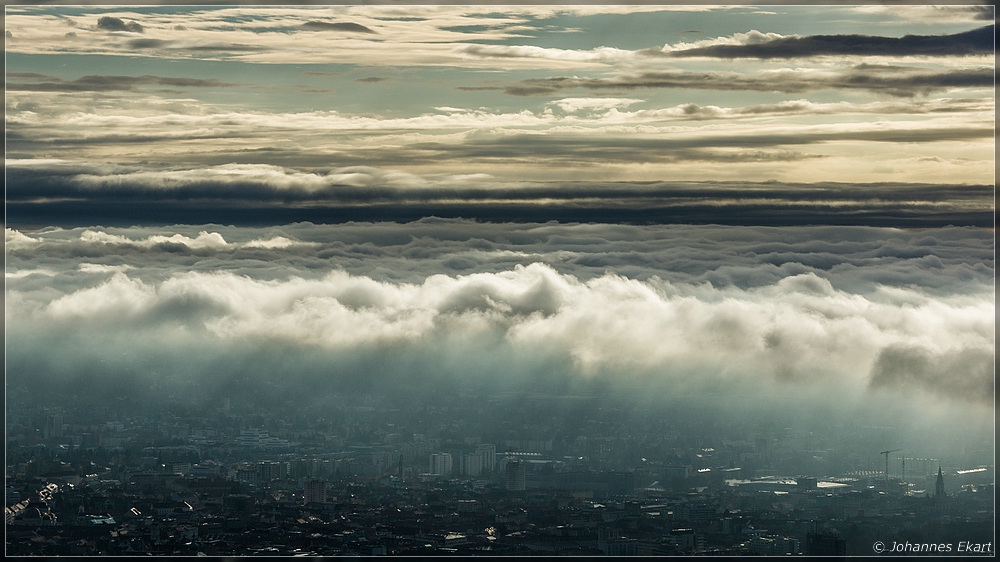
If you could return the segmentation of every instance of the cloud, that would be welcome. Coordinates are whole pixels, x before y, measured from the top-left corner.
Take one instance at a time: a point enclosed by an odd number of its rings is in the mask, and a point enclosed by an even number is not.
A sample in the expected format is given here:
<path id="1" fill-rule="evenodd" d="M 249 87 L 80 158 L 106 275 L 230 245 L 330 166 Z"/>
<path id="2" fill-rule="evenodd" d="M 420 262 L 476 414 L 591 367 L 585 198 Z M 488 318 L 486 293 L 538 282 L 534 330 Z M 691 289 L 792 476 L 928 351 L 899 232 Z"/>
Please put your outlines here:
<path id="1" fill-rule="evenodd" d="M 565 98 L 551 103 L 568 113 L 573 113 L 583 110 L 608 110 L 614 108 L 625 107 L 644 101 L 639 99 L 619 98 Z"/>
<path id="2" fill-rule="evenodd" d="M 228 247 L 227 243 L 221 235 L 204 231 L 200 232 L 197 238 L 192 238 L 179 234 L 168 237 L 164 236 L 152 236 L 143 241 L 134 241 L 122 236 L 111 235 L 101 231 L 85 230 L 80 237 L 81 241 L 93 243 L 110 244 L 134 244 L 147 247 L 156 246 L 162 246 L 181 245 L 191 249 L 218 249 Z"/>
<path id="3" fill-rule="evenodd" d="M 615 62 L 632 59 L 634 52 L 610 47 L 600 47 L 587 51 L 537 47 L 538 46 L 523 46 L 470 44 L 453 47 L 453 52 L 466 57 L 488 59 L 494 58 L 505 59 L 517 59 L 522 58 L 551 60 L 573 62 Z"/>
<path id="4" fill-rule="evenodd" d="M 739 32 L 729 36 L 724 36 L 700 40 L 695 42 L 684 42 L 666 45 L 661 49 L 646 49 L 638 52 L 642 55 L 660 57 L 673 52 L 683 52 L 689 50 L 723 45 L 728 46 L 736 46 L 755 45 L 785 38 L 786 37 L 778 33 L 770 32 L 765 33 L 755 30 L 745 32 Z"/>
<path id="5" fill-rule="evenodd" d="M 179 77 L 170 77 L 150 75 L 132 76 L 100 75 L 88 75 L 69 81 L 50 76 L 32 74 L 24 78 L 32 78 L 39 81 L 32 83 L 7 83 L 7 90 L 43 92 L 83 92 L 92 91 L 96 92 L 115 91 L 138 91 L 139 87 L 155 85 L 188 88 L 200 88 L 233 87 L 239 84 L 229 83 L 216 79 L 202 79 Z M 144 39 L 138 41 L 157 41 Z"/>
<path id="6" fill-rule="evenodd" d="M 678 398 L 726 410 L 752 399 L 756 414 L 800 405 L 805 420 L 821 408 L 827 421 L 878 405 L 903 401 L 917 422 L 936 411 L 968 432 L 970 422 L 992 424 L 992 408 L 981 398 L 994 336 L 993 235 L 989 229 L 950 228 L 921 230 L 830 227 L 631 226 L 618 224 L 506 224 L 425 218 L 413 223 L 294 224 L 262 228 L 209 225 L 158 227 L 49 229 L 7 235 L 34 240 L 7 253 L 7 372 L 9 385 L 82 396 L 114 390 L 154 402 L 172 394 L 204 402 L 236 387 L 277 397 L 319 399 L 330 394 L 375 393 L 410 397 L 444 388 L 489 393 L 599 392 L 636 392 L 658 404 Z"/>
<path id="7" fill-rule="evenodd" d="M 847 227 L 736 227 L 665 225 L 489 223 L 431 218 L 409 223 L 354 223 L 319 225 L 304 223 L 265 228 L 219 226 L 46 229 L 32 234 L 7 228 L 8 269 L 36 269 L 38 263 L 73 271 L 84 256 L 88 263 L 131 263 L 147 272 L 188 271 L 195 241 L 204 240 L 197 253 L 209 267 L 257 277 L 262 263 L 284 278 L 291 274 L 306 276 L 329 269 L 331 259 L 351 274 L 413 284 L 439 272 L 484 273 L 504 271 L 540 262 L 581 280 L 594 279 L 611 270 L 641 281 L 657 277 L 671 283 L 700 286 L 753 288 L 777 283 L 785 277 L 811 272 L 830 281 L 834 289 L 918 305 L 909 289 L 916 285 L 929 294 L 962 294 L 974 287 L 992 287 L 992 236 L 988 230 L 950 228 L 927 231 Z M 900 287 L 902 292 L 887 291 L 886 287 Z"/>
<path id="8" fill-rule="evenodd" d="M 550 96 L 572 89 L 629 91 L 639 89 L 698 89 L 724 91 L 748 91 L 798 93 L 832 89 L 868 91 L 898 97 L 911 97 L 960 88 L 991 88 L 993 81 L 993 68 L 983 68 L 937 71 L 924 69 L 862 64 L 845 71 L 831 71 L 807 69 L 784 69 L 764 71 L 754 74 L 711 71 L 697 72 L 687 71 L 648 72 L 632 75 L 623 75 L 612 78 L 589 78 L 561 77 L 525 79 L 504 88 L 504 93 L 514 96 Z"/>
<path id="9" fill-rule="evenodd" d="M 921 389 L 953 398 L 992 406 L 995 393 L 994 369 L 995 365 L 995 350 L 988 346 L 968 348 L 938 354 L 924 346 L 895 344 L 880 351 L 873 366 L 870 385 L 873 389 L 891 389 L 898 392 L 905 392 Z M 961 376 L 954 375 L 961 372 Z"/>
<path id="10" fill-rule="evenodd" d="M 874 14 L 881 16 L 888 16 L 905 21 L 913 21 L 928 24 L 955 23 L 962 23 L 988 21 L 992 22 L 995 18 L 995 7 L 991 5 L 909 5 L 904 9 L 900 9 L 896 6 L 871 4 L 854 6 L 849 9 L 854 12 L 867 15 Z"/>
<path id="11" fill-rule="evenodd" d="M 165 40 L 149 38 L 144 38 L 130 40 L 126 43 L 130 48 L 137 49 L 147 49 L 162 48 L 174 44 L 174 42 Z"/>
<path id="12" fill-rule="evenodd" d="M 886 115 L 905 114 L 913 115 L 939 113 L 956 113 L 968 111 L 990 112 L 993 106 L 988 100 L 973 98 L 937 98 L 922 101 L 853 103 L 849 102 L 817 103 L 807 99 L 789 100 L 776 103 L 760 104 L 738 107 L 723 107 L 690 103 L 666 108 L 642 110 L 626 114 L 640 121 L 656 119 L 692 120 L 740 119 L 788 115 L 835 115 L 868 114 Z"/>
<path id="13" fill-rule="evenodd" d="M 88 263 L 81 263 L 78 267 L 79 270 L 89 273 L 95 273 L 99 274 L 119 272 L 134 269 L 134 267 L 126 264 L 120 265 L 112 265 Z"/>
<path id="14" fill-rule="evenodd" d="M 550 156 L 583 159 L 597 157 L 600 151 L 605 151 L 602 161 L 649 162 L 663 160 L 700 159 L 704 160 L 725 159 L 725 154 L 713 158 L 713 153 L 704 149 L 738 148 L 759 150 L 779 146 L 805 145 L 835 141 L 896 142 L 934 142 L 992 137 L 992 128 L 971 127 L 934 129 L 922 129 L 906 127 L 889 129 L 882 127 L 833 130 L 763 131 L 756 134 L 747 132 L 682 136 L 640 136 L 608 135 L 598 138 L 581 135 L 523 133 L 470 139 L 458 146 L 441 143 L 421 143 L 413 146 L 424 151 L 440 151 L 442 156 L 489 159 Z"/>
<path id="15" fill-rule="evenodd" d="M 252 240 L 244 244 L 243 247 L 250 248 L 260 248 L 272 250 L 279 249 L 283 250 L 294 247 L 309 246 L 317 246 L 320 244 L 313 242 L 304 242 L 287 238 L 283 236 L 277 236 L 267 239 Z"/>
<path id="16" fill-rule="evenodd" d="M 571 33 L 580 35 L 581 29 L 566 18 L 595 17 L 608 21 L 645 12 L 659 12 L 648 17 L 661 19 L 680 7 L 652 6 L 627 6 L 589 11 L 574 7 L 515 6 L 484 13 L 475 6 L 438 6 L 418 17 L 412 11 L 401 16 L 397 6 L 362 6 L 338 8 L 329 18 L 317 18 L 317 12 L 289 6 L 218 6 L 205 9 L 134 13 L 122 12 L 105 16 L 121 23 L 112 26 L 115 30 L 137 23 L 129 19 L 139 18 L 163 40 L 171 40 L 179 25 L 188 37 L 196 37 L 220 45 L 266 45 L 268 49 L 238 51 L 226 48 L 204 53 L 205 57 L 272 64 L 305 63 L 453 67 L 505 69 L 596 67 L 619 62 L 629 64 L 642 57 L 640 52 L 618 48 L 612 44 L 605 47 L 557 48 L 530 39 L 540 33 Z M 66 40 L 47 32 L 51 15 L 80 25 L 81 29 L 98 15 L 70 15 L 51 10 L 44 14 L 25 9 L 8 13 L 8 27 L 20 30 L 16 47 L 19 53 L 65 53 Z M 73 47 L 94 54 L 119 55 L 124 42 L 102 41 L 76 43 Z M 953 17 L 933 22 L 987 22 L 987 15 L 956 7 L 949 12 Z M 166 49 L 144 49 L 144 56 L 168 58 L 186 55 L 189 51 Z M 835 19 L 843 10 L 812 10 L 809 16 L 820 22 Z M 877 16 L 883 21 L 917 15 L 918 6 Z M 841 19 L 832 24 L 841 29 L 850 24 Z M 698 7 L 698 11 L 708 12 L 719 7 Z M 311 41 L 302 42 L 302 32 L 307 32 Z M 531 45 L 514 44 L 531 40 Z"/>
<path id="17" fill-rule="evenodd" d="M 137 22 L 133 21 L 126 23 L 120 18 L 109 16 L 105 16 L 98 19 L 97 28 L 109 31 L 121 31 L 137 33 L 143 33 L 144 29 L 142 25 Z"/>
<path id="18" fill-rule="evenodd" d="M 257 221 L 269 213 L 292 220 L 348 220 L 350 216 L 372 220 L 412 220 L 428 215 L 477 217 L 483 220 L 540 220 L 721 223 L 726 224 L 893 224 L 897 225 L 992 224 L 992 185 L 880 184 L 876 187 L 832 183 L 664 182 L 546 182 L 499 184 L 487 175 L 418 175 L 402 171 L 362 166 L 339 168 L 323 172 L 305 172 L 264 165 L 227 165 L 208 168 L 150 171 L 9 161 L 8 166 L 8 224 L 86 224 L 92 211 L 121 208 L 120 220 L 193 222 L 192 217 L 224 216 L 228 222 Z M 585 161 L 590 154 L 616 152 L 622 162 L 651 161 L 653 153 L 668 158 L 724 161 L 802 158 L 798 153 L 773 149 L 777 145 L 858 138 L 874 141 L 937 139 L 931 133 L 879 131 L 820 135 L 808 140 L 790 136 L 747 137 L 742 151 L 723 148 L 740 144 L 730 139 L 683 140 L 619 138 L 590 143 L 584 139 L 550 137 L 471 140 L 459 146 L 422 146 L 425 155 L 441 152 L 435 159 L 454 158 L 469 161 L 526 157 Z M 944 138 L 964 138 L 951 131 Z"/>
<path id="19" fill-rule="evenodd" d="M 11 251 L 26 248 L 39 243 L 39 240 L 25 235 L 19 231 L 9 228 L 5 228 L 5 251 Z"/>
<path id="20" fill-rule="evenodd" d="M 313 31 L 334 31 L 364 33 L 375 33 L 373 30 L 363 25 L 351 22 L 330 22 L 310 20 L 301 25 L 302 28 Z"/>
<path id="21" fill-rule="evenodd" d="M 980 6 L 970 6 L 966 7 L 973 15 L 973 19 L 980 21 L 994 21 L 995 17 L 995 6 L 982 5 Z"/>
<path id="22" fill-rule="evenodd" d="M 8 278 L 9 361 L 17 379 L 22 366 L 44 362 L 56 367 L 63 355 L 86 362 L 98 357 L 112 359 L 123 346 L 144 358 L 175 356 L 160 368 L 205 373 L 210 366 L 184 350 L 208 344 L 216 357 L 238 357 L 245 345 L 265 349 L 275 357 L 317 356 L 332 364 L 358 356 L 418 357 L 423 351 L 458 354 L 458 365 L 480 365 L 474 355 L 523 357 L 532 371 L 559 364 L 574 378 L 601 378 L 623 385 L 655 383 L 681 391 L 729 384 L 733 388 L 823 389 L 847 394 L 899 388 L 894 378 L 918 365 L 916 392 L 945 393 L 959 403 L 984 404 L 981 396 L 965 396 L 965 389 L 983 390 L 983 363 L 992 350 L 994 302 L 987 279 L 938 296 L 912 286 L 851 292 L 832 284 L 862 278 L 859 268 L 845 275 L 802 267 L 771 270 L 772 278 L 744 288 L 704 283 L 702 275 L 720 269 L 735 249 L 728 240 L 748 240 L 735 246 L 791 243 L 801 249 L 815 244 L 852 249 L 838 256 L 849 261 L 892 243 L 893 231 L 830 229 L 824 239 L 816 229 L 790 233 L 747 229 L 653 229 L 615 226 L 481 225 L 430 221 L 412 228 L 404 225 L 350 225 L 326 228 L 329 237 L 311 227 L 292 227 L 326 240 L 306 252 L 339 249 L 356 252 L 368 274 L 326 268 L 258 271 L 260 255 L 204 254 L 200 265 L 155 244 L 144 250 L 161 252 L 142 261 L 142 270 L 91 265 L 73 268 L 84 276 L 50 286 L 47 291 L 31 291 L 41 277 Z M 645 281 L 593 268 L 587 276 L 558 271 L 576 265 L 556 253 L 582 255 L 595 243 L 605 251 L 617 244 L 637 255 L 656 259 L 646 244 L 664 244 L 676 261 L 689 255 L 693 266 L 687 281 L 668 281 L 651 273 L 671 270 L 647 263 Z M 440 275 L 437 260 L 461 257 L 488 271 Z M 550 245 L 553 255 L 532 254 L 526 240 L 513 244 L 520 252 L 488 247 L 503 237 L 530 237 L 538 249 Z M 396 262 L 418 266 L 409 281 L 379 280 Z M 411 235 L 437 231 L 436 244 L 448 245 L 451 257 L 420 254 L 420 249 L 434 251 L 436 241 Z M 868 256 L 864 269 L 874 273 L 897 260 Z M 971 244 L 974 233 L 941 231 L 933 234 Z M 233 252 L 206 231 L 206 251 Z M 462 228 L 485 230 L 486 239 L 461 239 Z M 51 337 L 63 342 L 55 354 L 38 355 Z M 198 240 L 187 235 L 164 233 L 143 238 Z M 477 377 L 476 369 L 448 373 L 459 380 Z M 689 243 L 707 235 L 717 242 L 698 249 Z M 101 246 L 100 236 L 80 234 L 79 242 Z M 420 376 L 440 360 L 427 363 L 407 376 Z M 267 238 L 263 231 L 240 232 L 241 237 Z M 946 255 L 956 253 L 942 244 L 929 247 Z M 298 375 L 293 369 L 282 378 L 290 384 Z M 225 379 L 234 373 L 214 371 L 210 376 Z M 135 261 L 140 254 L 112 253 Z M 349 259 L 338 257 L 335 262 L 354 267 Z M 527 264 L 507 265 L 513 256 Z M 69 265 L 82 258 L 65 257 Z"/>
<path id="23" fill-rule="evenodd" d="M 181 41 L 146 38 L 128 40 L 126 44 L 129 48 L 138 50 L 151 49 L 168 49 L 179 52 L 197 53 L 202 52 L 256 52 L 269 50 L 268 46 L 258 45 L 253 45 L 220 41 Z"/>
<path id="24" fill-rule="evenodd" d="M 80 241 L 89 244 L 98 244 L 120 246 L 132 246 L 149 249 L 159 249 L 165 251 L 174 251 L 178 246 L 197 251 L 221 251 L 234 250 L 240 248 L 262 248 L 272 250 L 282 250 L 297 246 L 315 246 L 315 243 L 298 241 L 282 236 L 277 236 L 267 239 L 256 239 L 240 244 L 230 244 L 217 232 L 200 231 L 197 237 L 189 237 L 182 234 L 174 234 L 170 236 L 153 235 L 143 239 L 136 240 L 120 235 L 109 234 L 103 231 L 85 230 L 80 235 Z"/>
<path id="25" fill-rule="evenodd" d="M 753 31 L 731 44 L 720 44 L 667 50 L 662 53 L 672 57 L 689 57 L 782 59 L 821 56 L 953 56 L 988 55 L 994 52 L 994 26 L 990 25 L 966 32 L 949 35 L 906 35 L 900 38 L 859 35 L 819 35 L 800 37 L 785 37 L 775 34 L 763 34 Z M 657 51 L 644 51 L 643 54 L 656 55 Z"/>

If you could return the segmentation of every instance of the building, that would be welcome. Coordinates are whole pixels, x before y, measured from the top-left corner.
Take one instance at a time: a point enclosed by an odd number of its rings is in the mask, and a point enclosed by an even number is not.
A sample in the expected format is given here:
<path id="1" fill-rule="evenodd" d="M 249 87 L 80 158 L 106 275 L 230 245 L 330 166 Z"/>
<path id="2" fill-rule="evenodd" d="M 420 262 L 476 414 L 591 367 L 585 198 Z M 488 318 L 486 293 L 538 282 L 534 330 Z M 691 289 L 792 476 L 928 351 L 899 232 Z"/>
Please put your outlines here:
<path id="1" fill-rule="evenodd" d="M 755 533 L 751 538 L 747 545 L 748 551 L 752 554 L 763 556 L 777 556 L 794 555 L 799 553 L 799 541 L 795 539 L 773 534 Z"/>
<path id="2" fill-rule="evenodd" d="M 512 491 L 524 491 L 526 488 L 526 463 L 519 461 L 511 461 L 506 464 L 505 471 L 505 485 L 507 490 Z"/>
<path id="3" fill-rule="evenodd" d="M 483 455 L 484 461 L 484 471 L 493 472 L 496 470 L 496 446 L 493 444 L 482 444 L 477 447 L 477 452 Z"/>
<path id="4" fill-rule="evenodd" d="M 674 545 L 675 552 L 687 554 L 691 553 L 696 549 L 701 549 L 704 545 L 704 540 L 703 536 L 697 533 L 693 529 L 687 528 L 680 528 L 671 530 L 667 538 L 670 543 Z"/>
<path id="5" fill-rule="evenodd" d="M 473 453 L 462 455 L 460 463 L 460 474 L 466 476 L 477 476 L 481 475 L 484 469 L 483 464 L 483 455 L 479 453 Z"/>
<path id="6" fill-rule="evenodd" d="M 481 455 L 483 459 L 483 472 L 490 473 L 494 472 L 496 468 L 496 447 L 492 444 L 481 444 L 476 448 L 476 453 Z"/>
<path id="7" fill-rule="evenodd" d="M 665 482 L 670 482 L 676 480 L 683 480 L 690 476 L 693 468 L 689 465 L 682 466 L 678 465 L 679 466 L 668 466 L 663 469 L 661 478 Z"/>
<path id="8" fill-rule="evenodd" d="M 59 438 L 63 436 L 63 416 L 60 414 L 53 414 L 46 417 L 43 435 L 44 438 Z"/>
<path id="9" fill-rule="evenodd" d="M 600 528 L 598 532 L 598 549 L 607 556 L 635 556 L 639 554 L 638 549 L 639 544 L 637 540 L 623 536 L 622 531 L 616 528 Z"/>
<path id="10" fill-rule="evenodd" d="M 238 445 L 255 447 L 260 445 L 262 441 L 268 439 L 268 433 L 267 431 L 255 428 L 244 430 L 243 429 L 237 439 Z"/>
<path id="11" fill-rule="evenodd" d="M 441 476 L 451 476 L 453 465 L 452 455 L 449 453 L 435 453 L 430 456 L 429 474 Z"/>
<path id="12" fill-rule="evenodd" d="M 288 465 L 284 462 L 279 462 L 263 461 L 258 464 L 259 477 L 261 482 L 267 482 L 277 480 L 282 480 L 286 478 L 288 474 Z"/>
<path id="13" fill-rule="evenodd" d="M 304 483 L 304 499 L 305 503 L 325 503 L 327 498 L 326 495 L 327 488 L 326 483 L 320 480 L 310 480 Z"/>

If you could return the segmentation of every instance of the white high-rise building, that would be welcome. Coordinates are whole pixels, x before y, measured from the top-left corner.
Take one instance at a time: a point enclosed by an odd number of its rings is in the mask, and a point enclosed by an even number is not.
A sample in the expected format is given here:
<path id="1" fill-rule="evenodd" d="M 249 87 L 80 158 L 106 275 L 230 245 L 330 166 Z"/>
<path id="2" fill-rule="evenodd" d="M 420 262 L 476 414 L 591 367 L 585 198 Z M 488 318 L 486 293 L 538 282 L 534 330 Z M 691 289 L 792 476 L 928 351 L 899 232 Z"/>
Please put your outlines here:
<path id="1" fill-rule="evenodd" d="M 450 476 L 453 468 L 453 461 L 450 453 L 433 453 L 430 457 L 429 473 L 433 475 Z"/>
<path id="2" fill-rule="evenodd" d="M 469 476 L 478 476 L 482 474 L 483 470 L 483 455 L 478 452 L 474 453 L 466 454 L 461 457 L 460 471 L 462 475 Z"/>
<path id="3" fill-rule="evenodd" d="M 496 447 L 492 444 L 482 444 L 477 447 L 476 452 L 482 456 L 482 468 L 483 472 L 490 473 L 494 472 L 496 467 Z"/>

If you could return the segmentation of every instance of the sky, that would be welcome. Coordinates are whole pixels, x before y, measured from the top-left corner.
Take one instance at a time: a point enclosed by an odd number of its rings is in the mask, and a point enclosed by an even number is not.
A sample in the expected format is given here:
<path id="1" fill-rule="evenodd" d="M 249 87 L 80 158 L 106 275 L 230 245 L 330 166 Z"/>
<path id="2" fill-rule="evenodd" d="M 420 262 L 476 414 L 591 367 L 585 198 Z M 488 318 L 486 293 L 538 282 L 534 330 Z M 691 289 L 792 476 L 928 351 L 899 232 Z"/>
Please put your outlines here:
<path id="1" fill-rule="evenodd" d="M 225 222 L 260 225 L 296 221 L 411 220 L 430 215 L 500 220 L 550 220 L 747 224 L 992 225 L 994 171 L 994 14 L 991 6 L 867 6 L 789 6 L 379 6 L 161 7 L 7 6 L 6 11 L 7 221 L 23 226 Z"/>
<path id="2" fill-rule="evenodd" d="M 454 388 L 563 389 L 598 383 L 665 400 L 702 400 L 724 410 L 734 406 L 844 419 L 873 411 L 902 426 L 992 431 L 995 382 L 994 198 L 995 172 L 994 16 L 992 6 L 242 6 L 41 6 L 6 6 L 6 353 L 8 384 L 65 389 L 143 387 L 202 396 L 220 393 L 238 381 L 275 379 L 318 395 L 346 390 Z"/>

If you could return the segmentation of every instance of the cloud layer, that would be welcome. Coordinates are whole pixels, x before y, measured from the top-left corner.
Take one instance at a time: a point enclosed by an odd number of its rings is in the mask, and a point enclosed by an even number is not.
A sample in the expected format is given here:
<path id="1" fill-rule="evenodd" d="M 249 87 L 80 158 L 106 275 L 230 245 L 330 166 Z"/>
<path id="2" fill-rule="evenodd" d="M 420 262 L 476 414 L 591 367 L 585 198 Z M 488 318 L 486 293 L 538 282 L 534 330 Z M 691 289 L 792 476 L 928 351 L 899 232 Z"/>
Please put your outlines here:
<path id="1" fill-rule="evenodd" d="M 896 7 L 785 6 L 771 11 L 735 6 L 493 6 L 288 6 L 81 8 L 26 6 L 8 9 L 6 128 L 14 225 L 95 224 L 112 192 L 132 204 L 114 207 L 113 216 L 158 224 L 220 222 L 284 223 L 298 221 L 411 220 L 430 215 L 477 217 L 486 220 L 627 220 L 635 222 L 711 222 L 713 206 L 725 208 L 716 222 L 733 223 L 732 216 L 748 216 L 747 224 L 820 223 L 861 224 L 868 215 L 878 225 L 988 224 L 982 186 L 992 185 L 995 165 L 993 27 L 983 25 L 987 7 Z M 829 183 L 854 184 L 854 194 L 907 183 L 958 195 L 948 202 L 928 194 L 901 206 L 892 187 L 886 197 L 893 209 L 853 199 Z M 660 190 L 666 182 L 748 182 L 745 196 L 730 190 L 702 199 Z M 785 188 L 766 204 L 756 183 L 816 185 L 824 195 L 839 191 L 824 204 Z M 628 185 L 654 185 L 642 202 L 624 195 Z"/>
<path id="2" fill-rule="evenodd" d="M 285 219 L 335 223 L 350 220 L 415 220 L 425 216 L 477 218 L 484 221 L 543 220 L 642 223 L 701 223 L 759 225 L 854 224 L 909 226 L 992 225 L 993 186 L 883 183 L 877 189 L 837 183 L 803 184 L 768 182 L 509 182 L 501 184 L 489 174 L 423 175 L 366 166 L 307 172 L 262 165 L 228 165 L 199 169 L 154 171 L 27 160 L 8 166 L 7 208 L 9 225 L 15 226 L 91 224 L 102 217 L 116 225 L 222 218 L 234 224 L 257 224 Z M 803 138 L 775 135 L 746 136 L 743 150 L 732 150 L 733 136 L 720 139 L 667 140 L 619 137 L 591 141 L 567 137 L 552 145 L 552 136 L 541 138 L 514 136 L 470 141 L 458 146 L 424 142 L 418 150 L 439 160 L 453 158 L 468 161 L 515 161 L 520 158 L 589 159 L 636 164 L 652 160 L 763 161 L 804 160 L 817 157 L 777 148 L 803 142 Z M 873 131 L 815 135 L 808 143 L 847 137 L 865 137 L 874 142 L 890 141 L 903 133 Z M 987 130 L 942 131 L 942 135 L 977 137 Z M 909 141 L 918 141 L 920 133 L 910 132 Z"/>
<path id="3" fill-rule="evenodd" d="M 993 69 L 988 67 L 952 70 L 936 70 L 863 64 L 852 68 L 834 72 L 808 69 L 787 69 L 751 74 L 734 72 L 692 71 L 647 72 L 638 74 L 586 79 L 572 77 L 532 78 L 503 88 L 504 93 L 515 96 L 545 96 L 558 94 L 566 90 L 581 89 L 599 91 L 631 91 L 639 89 L 691 89 L 793 93 L 814 92 L 820 90 L 858 90 L 898 97 L 911 97 L 962 88 L 988 88 L 992 83 Z"/>
<path id="4" fill-rule="evenodd" d="M 486 225 L 463 221 L 430 220 L 410 225 L 360 224 L 326 227 L 298 225 L 266 229 L 204 227 L 200 229 L 52 230 L 35 234 L 8 230 L 7 322 L 9 375 L 18 380 L 30 372 L 74 380 L 93 361 L 142 378 L 147 370 L 229 380 L 235 372 L 209 372 L 218 361 L 242 362 L 247 347 L 270 350 L 270 362 L 291 361 L 284 377 L 319 376 L 302 361 L 365 363 L 384 353 L 416 365 L 407 377 L 420 377 L 435 369 L 459 380 L 478 380 L 480 367 L 497 375 L 517 363 L 524 384 L 549 367 L 578 380 L 605 380 L 700 392 L 719 387 L 810 392 L 821 389 L 856 398 L 885 391 L 903 396 L 945 396 L 958 403 L 991 404 L 994 321 L 992 238 L 979 230 L 953 229 L 919 232 L 849 228 L 760 229 L 705 227 L 636 227 L 589 225 Z M 358 374 L 335 369 L 327 385 Z M 402 374 L 391 368 L 384 383 Z"/>

